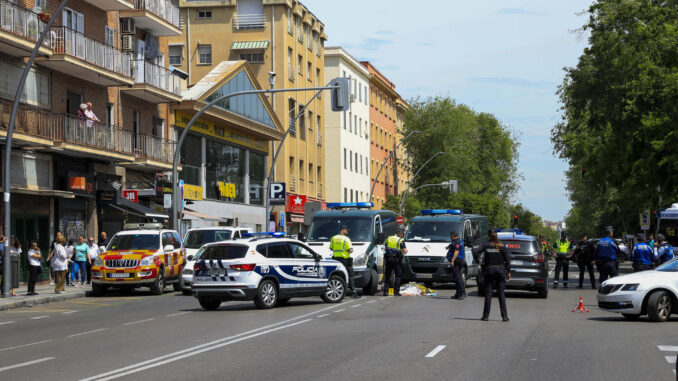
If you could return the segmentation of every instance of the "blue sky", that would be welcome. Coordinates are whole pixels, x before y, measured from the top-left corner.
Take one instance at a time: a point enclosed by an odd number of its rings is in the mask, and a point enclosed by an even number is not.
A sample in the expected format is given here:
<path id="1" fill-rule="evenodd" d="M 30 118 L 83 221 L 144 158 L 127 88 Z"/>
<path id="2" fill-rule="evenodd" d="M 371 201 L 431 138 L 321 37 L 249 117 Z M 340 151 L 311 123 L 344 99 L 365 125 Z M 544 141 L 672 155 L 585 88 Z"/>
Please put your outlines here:
<path id="1" fill-rule="evenodd" d="M 565 189 L 564 177 L 565 163 L 555 157 L 549 137 L 552 126 L 560 120 L 559 103 L 555 93 L 563 78 L 563 67 L 575 65 L 586 44 L 586 36 L 576 32 L 588 19 L 580 13 L 591 5 L 592 0 L 546 1 L 542 0 L 498 1 L 421 0 L 417 2 L 401 0 L 346 0 L 339 2 L 323 0 L 304 0 L 304 4 L 324 23 L 329 40 L 326 46 L 342 46 L 357 58 L 371 61 L 396 84 L 397 90 L 404 97 L 448 96 L 481 112 L 490 112 L 520 134 L 520 172 L 524 178 L 515 200 L 546 219 L 558 220 L 563 218 L 570 208 Z"/>

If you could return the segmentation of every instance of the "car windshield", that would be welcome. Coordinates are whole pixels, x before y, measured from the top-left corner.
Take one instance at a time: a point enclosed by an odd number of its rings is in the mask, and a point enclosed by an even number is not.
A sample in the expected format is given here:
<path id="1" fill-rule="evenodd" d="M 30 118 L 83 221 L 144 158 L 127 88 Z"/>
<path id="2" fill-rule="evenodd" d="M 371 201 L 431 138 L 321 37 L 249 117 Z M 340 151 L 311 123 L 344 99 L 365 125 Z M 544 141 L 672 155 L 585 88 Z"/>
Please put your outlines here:
<path id="1" fill-rule="evenodd" d="M 678 257 L 677 257 L 661 265 L 656 269 L 657 271 L 674 272 L 678 272 Z"/>
<path id="2" fill-rule="evenodd" d="M 508 240 L 501 240 L 502 243 L 504 243 L 511 254 L 536 254 L 537 252 L 536 241 Z"/>
<path id="3" fill-rule="evenodd" d="M 462 231 L 460 222 L 445 222 L 423 221 L 412 221 L 407 228 L 407 233 L 405 238 L 406 242 L 450 242 L 450 232 L 455 231 L 460 235 Z"/>
<path id="4" fill-rule="evenodd" d="M 225 230 L 195 230 L 193 231 L 189 231 L 185 240 L 184 244 L 185 248 L 191 249 L 195 249 L 199 248 L 205 244 L 215 242 L 231 239 L 231 231 Z"/>
<path id="5" fill-rule="evenodd" d="M 367 242 L 371 241 L 372 225 L 372 217 L 354 217 L 340 216 L 332 217 L 329 216 L 325 217 L 314 217 L 312 221 L 307 241 L 314 242 L 330 241 L 331 237 L 339 233 L 342 225 L 347 225 L 349 238 L 354 242 Z"/>
<path id="6" fill-rule="evenodd" d="M 109 245 L 108 250 L 159 250 L 159 234 L 124 234 L 114 236 Z"/>

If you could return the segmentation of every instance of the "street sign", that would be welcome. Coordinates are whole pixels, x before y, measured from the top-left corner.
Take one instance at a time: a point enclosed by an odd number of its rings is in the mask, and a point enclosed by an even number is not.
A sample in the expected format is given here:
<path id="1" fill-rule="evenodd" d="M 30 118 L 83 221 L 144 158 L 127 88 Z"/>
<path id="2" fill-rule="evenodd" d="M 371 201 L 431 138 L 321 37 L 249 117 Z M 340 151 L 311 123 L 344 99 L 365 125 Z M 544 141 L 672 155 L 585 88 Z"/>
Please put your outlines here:
<path id="1" fill-rule="evenodd" d="M 649 230 L 650 228 L 650 212 L 649 210 L 645 210 L 640 213 L 640 222 L 641 230 Z"/>
<path id="2" fill-rule="evenodd" d="M 172 207 L 172 194 L 169 194 L 167 193 L 163 195 L 163 207 L 166 209 L 171 209 Z"/>
<path id="3" fill-rule="evenodd" d="M 127 199 L 129 201 L 134 203 L 138 203 L 138 200 L 139 194 L 138 190 L 123 190 L 123 198 Z"/>
<path id="4" fill-rule="evenodd" d="M 396 218 L 396 223 L 400 225 L 404 224 L 404 217 L 400 216 L 399 216 L 397 217 Z"/>
<path id="5" fill-rule="evenodd" d="M 281 212 L 280 215 L 280 225 L 284 230 L 285 224 L 285 212 Z"/>
<path id="6" fill-rule="evenodd" d="M 285 205 L 286 197 L 286 183 L 282 182 L 277 183 L 271 183 L 270 188 L 270 194 L 269 199 L 270 205 Z"/>

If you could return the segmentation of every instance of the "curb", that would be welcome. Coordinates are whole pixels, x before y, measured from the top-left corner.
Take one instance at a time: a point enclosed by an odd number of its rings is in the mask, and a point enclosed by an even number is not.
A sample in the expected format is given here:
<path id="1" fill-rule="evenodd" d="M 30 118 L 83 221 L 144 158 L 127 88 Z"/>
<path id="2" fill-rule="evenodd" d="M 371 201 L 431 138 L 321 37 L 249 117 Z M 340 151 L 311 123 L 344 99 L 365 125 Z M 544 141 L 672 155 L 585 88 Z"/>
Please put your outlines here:
<path id="1" fill-rule="evenodd" d="M 20 308 L 25 307 L 31 307 L 35 305 L 45 304 L 55 302 L 85 297 L 88 291 L 82 291 L 82 292 L 66 294 L 59 294 L 46 296 L 34 299 L 24 300 L 19 300 L 15 302 L 11 302 L 5 303 L 0 304 L 0 311 Z"/>

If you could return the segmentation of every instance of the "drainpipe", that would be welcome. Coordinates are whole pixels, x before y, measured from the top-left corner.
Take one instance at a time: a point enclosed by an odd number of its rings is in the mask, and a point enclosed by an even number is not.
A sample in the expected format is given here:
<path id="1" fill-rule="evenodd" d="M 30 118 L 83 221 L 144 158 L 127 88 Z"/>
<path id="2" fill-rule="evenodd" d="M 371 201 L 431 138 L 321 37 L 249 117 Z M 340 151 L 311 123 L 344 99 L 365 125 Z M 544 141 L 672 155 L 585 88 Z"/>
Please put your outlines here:
<path id="1" fill-rule="evenodd" d="M 186 20 L 185 24 L 186 32 L 186 43 L 187 67 L 188 79 L 187 86 L 191 86 L 191 69 L 190 38 L 190 8 L 186 8 Z"/>

